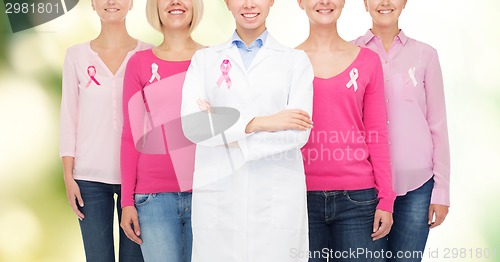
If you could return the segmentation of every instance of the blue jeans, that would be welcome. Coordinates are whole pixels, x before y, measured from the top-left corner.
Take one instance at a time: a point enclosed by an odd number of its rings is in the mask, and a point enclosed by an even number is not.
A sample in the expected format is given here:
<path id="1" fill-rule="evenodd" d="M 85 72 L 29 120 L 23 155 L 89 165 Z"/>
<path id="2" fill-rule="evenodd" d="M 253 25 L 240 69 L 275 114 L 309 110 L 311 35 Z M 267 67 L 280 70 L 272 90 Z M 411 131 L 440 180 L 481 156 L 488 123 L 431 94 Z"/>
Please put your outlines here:
<path id="1" fill-rule="evenodd" d="M 114 209 L 116 204 L 119 222 L 121 218 L 121 211 L 120 200 L 121 198 L 120 185 L 116 185 L 80 180 L 75 180 L 79 186 L 84 203 L 84 207 L 79 207 L 80 211 L 86 216 L 80 223 L 85 252 L 87 261 L 92 262 L 115 262 L 113 228 L 113 223 Z M 140 246 L 129 240 L 126 236 L 121 228 L 119 228 L 119 262 L 139 262 L 143 261 Z M 114 194 L 118 194 L 118 199 L 115 204 Z"/>
<path id="2" fill-rule="evenodd" d="M 328 261 L 385 261 L 382 259 L 378 258 L 382 249 L 386 250 L 387 244 L 387 238 L 373 241 L 371 236 L 373 229 L 374 216 L 378 202 L 375 188 L 360 190 L 312 191 L 307 192 L 309 227 L 310 262 L 326 262 L 328 256 Z"/>
<path id="3" fill-rule="evenodd" d="M 159 193 L 157 194 L 135 194 L 135 204 L 139 217 L 139 222 L 141 230 L 141 237 L 143 241 L 141 248 L 146 262 L 191 262 L 192 240 L 191 217 L 191 193 Z"/>
<path id="4" fill-rule="evenodd" d="M 419 188 L 406 194 L 406 195 L 397 197 L 394 206 L 394 215 L 393 213 L 394 223 L 388 236 L 389 242 L 389 249 L 393 255 L 389 261 L 393 262 L 397 261 L 412 262 L 422 261 L 419 251 L 423 253 L 429 232 L 428 217 L 428 212 L 430 204 L 431 195 L 434 185 L 434 181 L 432 178 Z"/>

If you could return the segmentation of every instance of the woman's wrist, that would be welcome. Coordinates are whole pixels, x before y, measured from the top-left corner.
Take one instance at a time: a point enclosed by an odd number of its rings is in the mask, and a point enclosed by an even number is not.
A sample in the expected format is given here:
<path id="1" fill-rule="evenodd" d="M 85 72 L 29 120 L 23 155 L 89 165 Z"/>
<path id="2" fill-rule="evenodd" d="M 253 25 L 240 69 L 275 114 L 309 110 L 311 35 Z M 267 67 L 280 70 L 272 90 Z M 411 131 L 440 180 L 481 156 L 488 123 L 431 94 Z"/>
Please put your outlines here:
<path id="1" fill-rule="evenodd" d="M 248 124 L 245 130 L 245 131 L 247 134 L 256 132 L 265 131 L 273 131 L 271 130 L 267 130 L 265 127 L 265 122 L 268 117 L 264 116 L 260 116 L 262 117 L 256 117 L 251 120 Z"/>
<path id="2" fill-rule="evenodd" d="M 253 133 L 257 131 L 256 128 L 257 122 L 258 122 L 257 118 L 259 117 L 256 117 L 254 118 L 248 123 L 246 127 L 245 132 L 247 134 Z"/>
<path id="3" fill-rule="evenodd" d="M 67 181 L 74 180 L 73 173 L 71 172 L 64 172 L 63 177 L 65 182 Z"/>
<path id="4" fill-rule="evenodd" d="M 74 179 L 73 176 L 74 158 L 74 157 L 67 156 L 63 156 L 62 158 L 63 166 L 63 173 L 64 181 L 66 181 Z"/>

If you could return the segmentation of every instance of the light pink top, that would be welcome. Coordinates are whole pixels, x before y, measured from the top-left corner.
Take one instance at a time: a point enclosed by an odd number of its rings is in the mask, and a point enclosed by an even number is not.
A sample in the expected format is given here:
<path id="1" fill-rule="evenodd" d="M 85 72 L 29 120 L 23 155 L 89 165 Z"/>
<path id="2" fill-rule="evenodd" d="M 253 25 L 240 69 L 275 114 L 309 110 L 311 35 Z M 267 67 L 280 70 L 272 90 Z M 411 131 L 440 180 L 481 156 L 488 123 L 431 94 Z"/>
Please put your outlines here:
<path id="1" fill-rule="evenodd" d="M 128 53 L 117 72 L 113 75 L 98 55 L 91 49 L 90 42 L 83 43 L 72 47 L 67 50 L 63 71 L 62 82 L 62 96 L 60 116 L 60 157 L 67 156 L 75 157 L 73 174 L 75 179 L 113 184 L 121 184 L 120 176 L 119 155 L 122 126 L 122 90 L 125 66 L 130 58 L 136 51 L 149 48 L 153 46 L 139 41 L 136 48 Z"/>
<path id="2" fill-rule="evenodd" d="M 402 31 L 396 36 L 390 49 L 386 52 L 380 39 L 370 31 L 353 42 L 358 45 L 372 49 L 379 54 L 383 66 L 385 78 L 385 92 L 388 111 L 389 127 L 389 139 L 391 151 L 394 189 L 398 195 L 404 195 L 408 192 L 417 189 L 434 176 L 435 182 L 431 200 L 431 204 L 440 204 L 449 206 L 450 200 L 449 182 L 450 178 L 450 156 L 446 116 L 445 99 L 442 74 L 436 50 L 428 45 L 407 37 Z"/>
<path id="3" fill-rule="evenodd" d="M 392 212 L 396 196 L 392 188 L 390 160 L 387 136 L 387 124 L 382 67 L 377 53 L 362 47 L 357 57 L 349 67 L 339 74 L 327 79 L 316 77 L 314 81 L 314 88 L 313 119 L 314 125 L 308 142 L 302 149 L 308 191 L 353 190 L 372 188 L 377 187 L 379 202 L 377 209 Z"/>

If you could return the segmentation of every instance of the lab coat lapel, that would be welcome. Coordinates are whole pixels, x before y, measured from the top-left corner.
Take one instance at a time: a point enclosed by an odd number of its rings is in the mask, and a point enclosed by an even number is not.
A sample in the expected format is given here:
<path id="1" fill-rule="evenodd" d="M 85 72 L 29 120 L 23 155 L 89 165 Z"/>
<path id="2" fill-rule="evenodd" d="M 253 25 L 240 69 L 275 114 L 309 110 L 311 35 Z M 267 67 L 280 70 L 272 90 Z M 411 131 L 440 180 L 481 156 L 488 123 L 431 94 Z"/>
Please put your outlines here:
<path id="1" fill-rule="evenodd" d="M 239 70 L 245 71 L 245 67 L 240 54 L 236 46 L 233 45 L 224 53 L 229 57 L 230 61 L 234 61 L 233 66 L 239 67 L 238 71 Z"/>
<path id="2" fill-rule="evenodd" d="M 264 48 L 264 47 L 260 49 L 256 56 L 253 60 L 248 69 L 248 73 L 249 72 L 255 67 L 266 59 L 270 55 L 270 51 L 268 48 Z"/>
<path id="3" fill-rule="evenodd" d="M 232 40 L 231 39 L 228 41 L 220 47 L 221 48 L 216 51 L 220 52 L 220 59 L 221 61 L 228 58 L 232 64 L 233 67 L 239 67 L 239 69 L 237 70 L 245 71 L 245 67 L 240 54 L 236 46 L 232 44 Z"/>
<path id="4" fill-rule="evenodd" d="M 286 50 L 286 47 L 282 45 L 278 42 L 269 34 L 265 43 L 259 51 L 254 59 L 251 64 L 248 70 L 250 72 L 253 68 L 257 66 L 262 62 L 266 60 L 272 53 L 274 51 L 282 51 Z"/>

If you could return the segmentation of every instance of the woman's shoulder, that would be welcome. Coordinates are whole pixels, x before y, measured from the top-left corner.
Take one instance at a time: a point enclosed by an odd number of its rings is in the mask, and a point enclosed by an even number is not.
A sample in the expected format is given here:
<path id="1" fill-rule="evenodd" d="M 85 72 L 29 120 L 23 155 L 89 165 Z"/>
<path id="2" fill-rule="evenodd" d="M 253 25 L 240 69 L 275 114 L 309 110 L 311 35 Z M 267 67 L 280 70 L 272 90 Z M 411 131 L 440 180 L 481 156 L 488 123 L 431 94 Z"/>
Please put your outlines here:
<path id="1" fill-rule="evenodd" d="M 364 45 L 364 41 L 362 40 L 366 37 L 364 36 L 360 36 L 354 39 L 349 41 L 351 44 L 359 46 L 363 46 Z"/>
<path id="2" fill-rule="evenodd" d="M 152 44 L 147 42 L 144 42 L 140 40 L 138 40 L 138 46 L 137 50 L 139 51 L 151 49 L 155 47 L 156 46 Z"/>
<path id="3" fill-rule="evenodd" d="M 66 50 L 79 50 L 86 49 L 90 47 L 90 41 L 85 41 L 87 42 L 78 43 L 71 46 Z"/>
<path id="4" fill-rule="evenodd" d="M 136 51 L 132 56 L 133 57 L 140 58 L 144 58 L 151 57 L 152 53 L 152 48 L 148 48 L 150 49 L 144 49 Z"/>
<path id="5" fill-rule="evenodd" d="M 74 57 L 84 55 L 88 55 L 92 54 L 92 51 L 90 47 L 90 42 L 82 42 L 84 43 L 79 43 L 69 47 L 66 51 L 66 55 L 70 57 Z"/>
<path id="6" fill-rule="evenodd" d="M 360 63 L 362 68 L 363 66 L 365 69 L 369 69 L 372 71 L 376 71 L 382 67 L 381 62 L 381 60 L 379 54 L 369 48 L 361 47 L 359 47 L 360 49 L 358 56 L 356 60 L 359 66 Z"/>
<path id="7" fill-rule="evenodd" d="M 152 48 L 148 48 L 150 49 L 145 49 L 136 51 L 130 58 L 128 63 L 141 63 L 144 61 L 148 61 L 153 60 L 154 57 L 152 52 Z"/>
<path id="8" fill-rule="evenodd" d="M 434 47 L 427 43 L 422 41 L 417 40 L 412 38 L 408 38 L 408 43 L 406 43 L 416 47 L 423 52 L 429 54 L 437 54 L 437 50 Z"/>
<path id="9" fill-rule="evenodd" d="M 360 49 L 359 57 L 365 61 L 369 60 L 370 61 L 380 61 L 380 57 L 376 52 L 369 48 L 365 47 L 359 47 Z"/>
<path id="10" fill-rule="evenodd" d="M 429 54 L 435 54 L 437 53 L 436 49 L 429 44 L 425 42 L 409 37 L 403 30 L 402 30 L 400 30 L 400 32 L 398 36 L 399 38 L 402 42 L 404 46 L 404 48 L 411 52 L 423 52 Z"/>
<path id="11" fill-rule="evenodd" d="M 147 63 L 151 64 L 153 60 L 152 49 L 144 49 L 146 50 L 141 50 L 137 51 L 133 54 L 131 56 L 128 60 L 126 69 L 127 71 L 142 72 L 142 68 L 144 68 Z"/>

